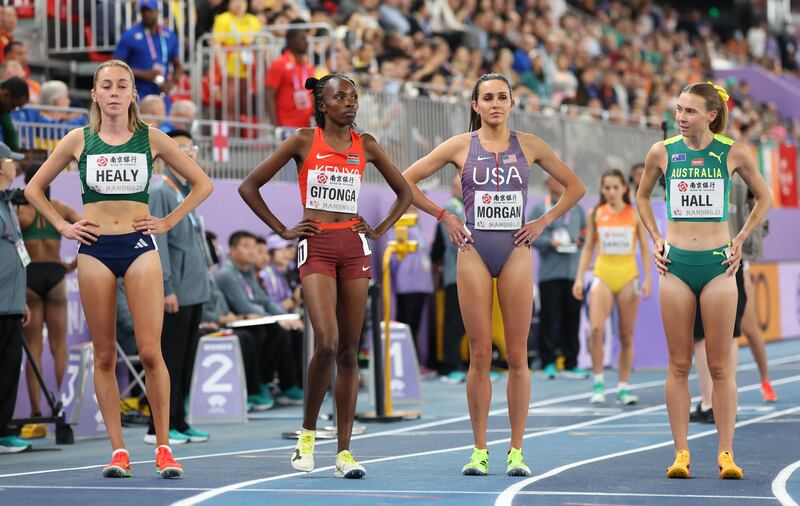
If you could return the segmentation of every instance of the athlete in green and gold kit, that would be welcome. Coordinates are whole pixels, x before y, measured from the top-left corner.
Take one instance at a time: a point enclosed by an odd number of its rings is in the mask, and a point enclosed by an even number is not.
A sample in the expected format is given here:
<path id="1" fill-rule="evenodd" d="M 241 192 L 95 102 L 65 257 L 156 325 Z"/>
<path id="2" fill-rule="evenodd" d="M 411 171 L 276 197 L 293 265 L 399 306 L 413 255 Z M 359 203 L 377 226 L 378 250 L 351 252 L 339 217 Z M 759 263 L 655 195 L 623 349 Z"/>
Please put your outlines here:
<path id="1" fill-rule="evenodd" d="M 692 365 L 693 335 L 696 301 L 699 296 L 709 365 L 713 380 L 712 402 L 719 439 L 718 464 L 720 478 L 743 479 L 743 471 L 733 461 L 733 440 L 737 401 L 737 388 L 730 356 L 737 299 L 737 289 L 734 276 L 740 265 L 742 244 L 754 227 L 762 221 L 770 205 L 771 198 L 767 187 L 746 147 L 722 135 L 727 123 L 727 91 L 710 83 L 696 83 L 684 88 L 678 100 L 675 116 L 681 135 L 654 144 L 647 154 L 644 173 L 637 195 L 638 210 L 653 240 L 656 267 L 661 277 L 659 291 L 663 323 L 669 351 L 669 366 L 665 386 L 665 396 L 675 448 L 675 461 L 667 470 L 668 478 L 689 478 L 690 458 L 687 439 L 690 404 L 688 377 Z M 732 238 L 726 222 L 731 175 L 737 171 L 756 197 L 756 204 L 738 235 Z M 659 231 L 650 201 L 651 190 L 662 175 L 666 178 L 668 221 L 666 239 Z"/>

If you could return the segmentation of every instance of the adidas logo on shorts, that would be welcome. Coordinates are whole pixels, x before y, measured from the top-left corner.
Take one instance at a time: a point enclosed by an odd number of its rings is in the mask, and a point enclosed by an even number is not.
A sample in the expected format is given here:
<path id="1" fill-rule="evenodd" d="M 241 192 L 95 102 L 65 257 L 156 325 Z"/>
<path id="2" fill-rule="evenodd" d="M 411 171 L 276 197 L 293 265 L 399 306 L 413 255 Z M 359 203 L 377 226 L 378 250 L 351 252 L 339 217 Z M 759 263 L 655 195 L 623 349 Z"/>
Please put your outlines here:
<path id="1" fill-rule="evenodd" d="M 149 245 L 143 238 L 140 238 L 136 245 L 135 244 L 134 249 L 146 248 L 150 246 Z"/>

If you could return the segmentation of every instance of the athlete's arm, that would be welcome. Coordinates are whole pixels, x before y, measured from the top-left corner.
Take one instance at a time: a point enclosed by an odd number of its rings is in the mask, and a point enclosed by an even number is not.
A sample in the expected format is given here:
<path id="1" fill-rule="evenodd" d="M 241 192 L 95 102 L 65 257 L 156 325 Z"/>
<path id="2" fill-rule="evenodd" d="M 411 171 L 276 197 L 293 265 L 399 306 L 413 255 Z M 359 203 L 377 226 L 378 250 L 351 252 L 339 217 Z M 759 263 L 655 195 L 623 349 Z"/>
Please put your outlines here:
<path id="1" fill-rule="evenodd" d="M 302 162 L 301 156 L 308 151 L 312 141 L 313 129 L 300 129 L 280 145 L 268 158 L 263 161 L 243 180 L 238 189 L 240 195 L 244 201 L 251 209 L 265 224 L 282 237 L 286 239 L 292 239 L 305 235 L 311 235 L 322 232 L 319 228 L 309 220 L 304 219 L 292 229 L 288 229 L 274 214 L 269 208 L 260 194 L 260 188 L 273 178 L 277 172 L 293 158 L 297 161 L 299 167 Z"/>
<path id="2" fill-rule="evenodd" d="M 652 145 L 646 156 L 645 167 L 636 197 L 637 207 L 641 221 L 649 233 L 654 243 L 654 249 L 653 253 L 656 263 L 656 268 L 661 275 L 665 275 L 667 271 L 666 264 L 671 262 L 664 257 L 664 240 L 658 229 L 651 203 L 651 194 L 655 185 L 663 173 L 666 166 L 666 160 L 667 154 L 665 146 L 660 141 Z"/>
<path id="3" fill-rule="evenodd" d="M 581 253 L 574 283 L 572 288 L 573 296 L 579 300 L 583 300 L 584 276 L 594 254 L 595 246 L 597 242 L 597 238 L 596 225 L 594 219 L 594 212 L 590 212 L 588 218 L 586 243 L 584 245 Z"/>
<path id="4" fill-rule="evenodd" d="M 372 239 L 376 239 L 382 236 L 402 215 L 408 209 L 412 199 L 412 192 L 408 184 L 399 171 L 391 162 L 385 152 L 371 135 L 365 133 L 362 137 L 365 155 L 368 161 L 373 163 L 395 193 L 397 198 L 383 221 L 373 229 Z M 370 230 L 356 230 L 361 226 L 370 229 L 363 219 L 361 224 L 355 226 L 354 230 L 366 233 Z"/>
<path id="5" fill-rule="evenodd" d="M 64 219 L 70 223 L 75 223 L 81 219 L 80 215 L 72 208 L 68 205 L 56 199 L 52 199 L 51 201 L 56 209 L 64 218 Z"/>
<path id="6" fill-rule="evenodd" d="M 734 172 L 739 174 L 755 196 L 755 203 L 747 219 L 738 234 L 731 241 L 731 253 L 725 263 L 730 264 L 728 274 L 734 274 L 738 268 L 741 255 L 741 246 L 745 240 L 756 226 L 762 222 L 771 206 L 772 198 L 767 186 L 748 150 L 741 143 L 734 143 L 729 151 L 728 163 L 734 165 Z"/>
<path id="7" fill-rule="evenodd" d="M 463 251 L 468 250 L 471 237 L 462 220 L 458 217 L 440 207 L 421 192 L 418 186 L 419 181 L 431 176 L 448 164 L 452 163 L 460 168 L 461 164 L 458 158 L 465 155 L 468 145 L 469 134 L 460 134 L 449 139 L 438 146 L 430 153 L 417 161 L 404 171 L 403 176 L 408 183 L 413 195 L 413 204 L 419 209 L 439 219 L 447 229 L 451 242 Z"/>
<path id="8" fill-rule="evenodd" d="M 149 140 L 153 157 L 162 159 L 165 163 L 190 182 L 193 187 L 184 200 L 171 212 L 162 218 L 149 215 L 135 218 L 133 222 L 133 228 L 147 235 L 164 233 L 168 231 L 184 218 L 210 195 L 213 189 L 213 184 L 210 179 L 194 161 L 181 151 L 175 141 L 160 130 L 153 128 L 149 128 Z"/>
<path id="9" fill-rule="evenodd" d="M 536 136 L 528 134 L 520 134 L 521 145 L 527 159 L 538 164 L 551 176 L 564 186 L 565 190 L 556 205 L 539 218 L 526 224 L 515 233 L 515 244 L 522 244 L 527 237 L 529 242 L 535 240 L 548 225 L 574 207 L 585 194 L 585 187 L 575 173 L 562 161 L 558 157 L 549 146 Z"/>
<path id="10" fill-rule="evenodd" d="M 19 223 L 21 229 L 25 229 L 29 227 L 33 222 L 35 218 L 35 209 L 30 205 L 18 205 L 17 208 L 17 215 Z"/>
<path id="11" fill-rule="evenodd" d="M 62 236 L 75 240 L 87 245 L 96 240 L 98 233 L 96 229 L 100 225 L 90 220 L 79 220 L 71 225 L 63 218 L 44 194 L 44 189 L 48 187 L 59 173 L 65 169 L 73 160 L 77 160 L 83 148 L 83 129 L 77 128 L 70 131 L 56 146 L 53 152 L 42 165 L 27 185 L 24 191 L 25 197 L 32 206 L 53 225 Z"/>
<path id="12" fill-rule="evenodd" d="M 648 260 L 651 254 L 649 244 L 647 231 L 643 224 L 640 216 L 638 210 L 634 208 L 634 212 L 636 217 L 636 232 L 638 236 L 643 267 L 644 269 L 644 277 L 642 285 L 642 291 L 641 295 L 645 298 L 649 298 L 652 290 L 652 266 Z"/>

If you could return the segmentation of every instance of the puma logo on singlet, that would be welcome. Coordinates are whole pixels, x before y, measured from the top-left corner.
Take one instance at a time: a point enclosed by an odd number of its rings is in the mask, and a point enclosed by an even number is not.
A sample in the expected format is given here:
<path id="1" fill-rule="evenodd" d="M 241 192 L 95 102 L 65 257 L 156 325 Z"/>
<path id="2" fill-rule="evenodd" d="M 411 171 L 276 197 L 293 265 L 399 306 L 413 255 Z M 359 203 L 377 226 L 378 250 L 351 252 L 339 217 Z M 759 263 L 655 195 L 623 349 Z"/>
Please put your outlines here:
<path id="1" fill-rule="evenodd" d="M 720 251 L 712 251 L 712 255 L 716 255 L 723 256 L 724 258 L 728 258 L 727 257 L 724 252 Z"/>
<path id="2" fill-rule="evenodd" d="M 719 161 L 717 162 L 722 163 L 721 160 L 722 153 L 718 154 L 709 151 L 708 155 L 714 157 Z"/>

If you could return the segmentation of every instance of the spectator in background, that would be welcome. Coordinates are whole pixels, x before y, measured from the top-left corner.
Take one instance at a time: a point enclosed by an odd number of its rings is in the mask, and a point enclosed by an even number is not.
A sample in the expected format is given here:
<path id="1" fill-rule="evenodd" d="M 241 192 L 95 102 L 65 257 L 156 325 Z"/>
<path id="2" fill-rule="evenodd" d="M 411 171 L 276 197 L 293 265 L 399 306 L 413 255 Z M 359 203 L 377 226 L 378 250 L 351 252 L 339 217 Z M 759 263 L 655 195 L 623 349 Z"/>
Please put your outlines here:
<path id="1" fill-rule="evenodd" d="M 180 60 L 177 36 L 170 30 L 158 24 L 158 16 L 159 0 L 137 0 L 142 21 L 123 33 L 117 46 L 113 53 L 113 57 L 127 62 L 134 72 L 136 90 L 140 98 L 151 95 L 168 94 L 181 77 L 183 70 Z"/>
<path id="2" fill-rule="evenodd" d="M 629 179 L 630 192 L 631 202 L 635 202 L 635 197 L 639 187 L 641 179 L 643 175 L 645 166 L 643 162 L 640 162 L 633 164 L 630 170 Z"/>
<path id="3" fill-rule="evenodd" d="M 268 71 L 266 79 L 266 103 L 268 120 L 272 125 L 297 128 L 310 126 L 313 113 L 313 101 L 310 93 L 305 87 L 306 80 L 314 75 L 314 65 L 308 61 L 308 34 L 306 29 L 291 28 L 286 33 L 286 46 L 281 56 L 274 61 Z M 291 24 L 299 24 L 304 23 L 303 19 L 294 19 Z"/>
<path id="4" fill-rule="evenodd" d="M 577 379 L 585 379 L 589 377 L 588 371 L 579 367 L 577 361 L 579 350 L 578 334 L 581 304 L 571 293 L 578 266 L 586 221 L 585 213 L 580 205 L 576 205 L 563 216 L 551 223 L 533 243 L 540 256 L 539 274 L 540 320 L 541 335 L 539 341 L 539 353 L 546 379 L 555 379 L 557 373 L 556 360 L 559 353 L 564 357 L 564 369 L 561 374 L 565 377 Z M 549 192 L 544 201 L 535 205 L 528 220 L 538 219 L 554 206 L 564 191 L 563 186 L 552 177 L 546 177 L 545 186 Z"/>
<path id="5" fill-rule="evenodd" d="M 25 75 L 25 80 L 29 88 L 29 102 L 34 104 L 38 103 L 41 86 L 36 80 L 30 78 L 30 69 L 28 65 L 28 50 L 25 45 L 18 41 L 11 41 L 3 50 L 6 62 L 15 61 L 19 63 L 22 67 Z"/>
<path id="6" fill-rule="evenodd" d="M 166 111 L 166 105 L 164 99 L 159 95 L 149 95 L 142 98 L 139 108 L 144 121 L 148 126 L 153 127 L 166 132 L 170 131 L 174 128 L 165 121 Z"/>
<path id="7" fill-rule="evenodd" d="M 13 41 L 13 33 L 16 28 L 18 20 L 15 7 L 12 5 L 0 6 L 0 62 L 5 61 L 5 55 L 4 50 L 7 45 Z"/>
<path id="8" fill-rule="evenodd" d="M 16 401 L 22 355 L 23 326 L 28 324 L 31 315 L 25 303 L 26 265 L 30 260 L 26 254 L 19 253 L 16 245 L 22 240 L 21 232 L 9 194 L 5 193 L 16 176 L 17 161 L 23 159 L 23 155 L 13 152 L 4 144 L 0 143 L 0 453 L 17 453 L 31 449 L 30 443 L 17 437 L 8 428 L 8 424 L 12 418 Z"/>
<path id="9" fill-rule="evenodd" d="M 25 80 L 25 73 L 23 68 L 21 64 L 17 61 L 5 61 L 0 64 L 0 83 L 12 77 L 17 77 Z"/>
<path id="10" fill-rule="evenodd" d="M 229 237 L 229 259 L 217 272 L 215 276 L 217 283 L 233 313 L 255 317 L 282 314 L 286 313 L 281 306 L 271 301 L 258 282 L 254 271 L 256 239 L 255 235 L 245 231 L 236 231 Z M 297 363 L 293 355 L 291 331 L 297 328 L 297 321 L 281 321 L 268 326 L 268 335 L 262 357 L 262 363 L 264 367 L 260 392 L 262 399 L 272 399 L 268 383 L 272 380 L 276 368 L 284 397 L 294 402 L 303 400 L 302 391 L 299 387 L 300 381 Z"/>
<path id="11" fill-rule="evenodd" d="M 191 377 L 198 341 L 198 330 L 201 319 L 203 304 L 208 301 L 210 294 L 207 272 L 211 263 L 201 219 L 193 210 L 185 219 L 180 221 L 167 232 L 156 236 L 164 283 L 164 315 L 161 340 L 162 353 L 171 379 L 170 398 L 170 442 L 203 442 L 208 440 L 209 434 L 191 427 L 186 420 L 185 401 L 189 392 Z M 169 215 L 185 200 L 192 188 L 191 183 L 168 165 L 163 173 L 157 178 L 150 191 L 149 206 L 152 215 L 159 218 Z M 172 130 L 169 135 L 179 147 L 180 151 L 196 162 L 197 151 L 190 133 L 182 130 Z M 152 419 L 144 439 L 145 443 L 156 444 L 156 434 Z M 145 99 L 158 97 L 149 96 Z"/>
<path id="12" fill-rule="evenodd" d="M 62 81 L 54 80 L 44 82 L 41 89 L 39 105 L 48 107 L 69 108 L 71 104 L 69 93 L 69 87 Z M 62 123 L 78 125 L 84 125 L 87 119 L 86 115 L 78 112 L 58 111 L 41 110 L 41 115 L 50 120 Z"/>
<path id="13" fill-rule="evenodd" d="M 221 74 L 227 77 L 227 103 L 229 107 L 226 112 L 228 120 L 235 121 L 241 121 L 240 116 L 248 110 L 247 105 L 250 99 L 250 78 L 255 56 L 252 50 L 241 48 L 255 43 L 255 36 L 262 28 L 261 22 L 253 15 L 247 12 L 247 0 L 230 0 L 228 4 L 228 10 L 215 18 L 213 29 L 213 44 L 217 49 L 216 56 L 219 69 L 225 69 Z"/>
<path id="14" fill-rule="evenodd" d="M 172 105 L 170 112 L 171 123 L 174 128 L 178 130 L 184 130 L 190 132 L 193 130 L 196 117 L 197 107 L 191 100 L 177 100 Z"/>
<path id="15" fill-rule="evenodd" d="M 289 261 L 289 242 L 278 235 L 273 233 L 268 239 L 265 245 L 267 257 L 267 263 L 263 268 L 260 273 L 267 294 L 274 303 L 281 305 L 287 313 L 297 311 L 299 304 L 299 289 L 293 292 L 286 274 Z"/>
<path id="16" fill-rule="evenodd" d="M 17 131 L 12 122 L 11 113 L 21 107 L 28 103 L 29 95 L 29 89 L 27 83 L 22 79 L 13 76 L 0 84 L 0 142 L 4 143 L 13 151 L 19 150 L 19 136 Z"/>

